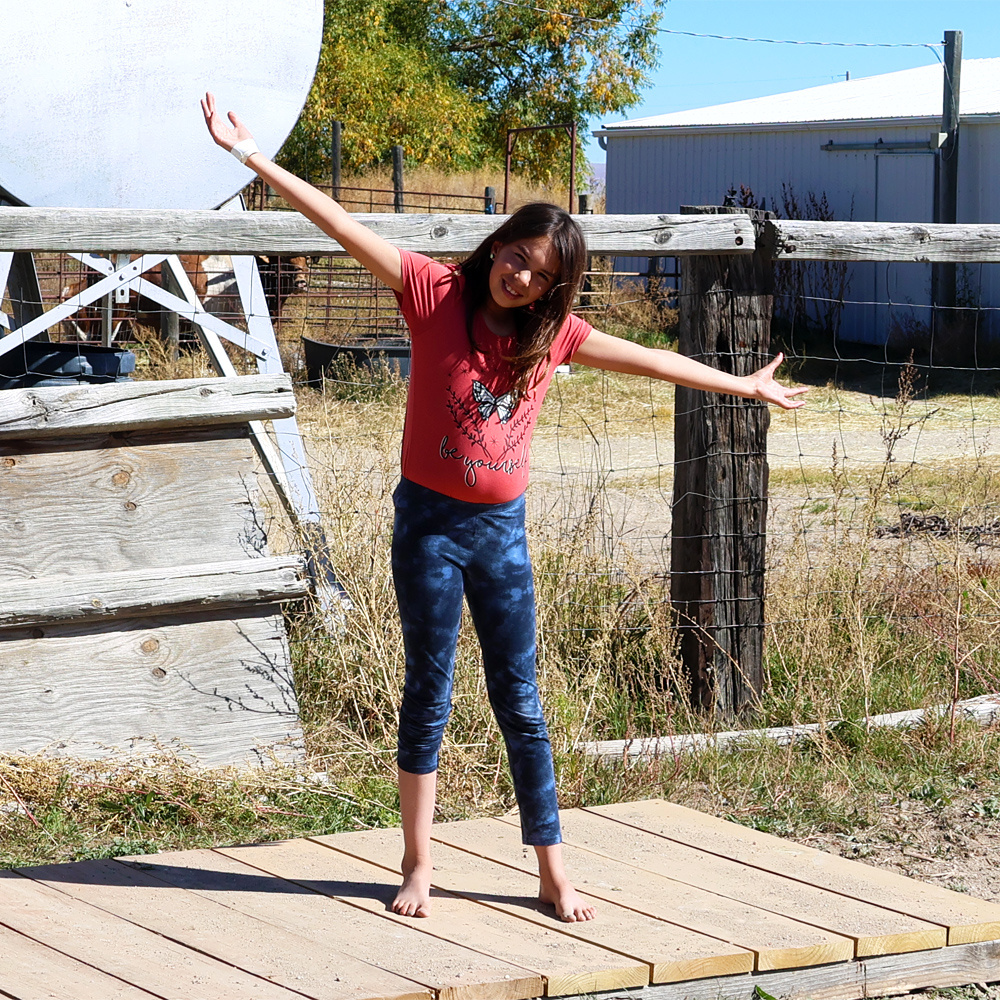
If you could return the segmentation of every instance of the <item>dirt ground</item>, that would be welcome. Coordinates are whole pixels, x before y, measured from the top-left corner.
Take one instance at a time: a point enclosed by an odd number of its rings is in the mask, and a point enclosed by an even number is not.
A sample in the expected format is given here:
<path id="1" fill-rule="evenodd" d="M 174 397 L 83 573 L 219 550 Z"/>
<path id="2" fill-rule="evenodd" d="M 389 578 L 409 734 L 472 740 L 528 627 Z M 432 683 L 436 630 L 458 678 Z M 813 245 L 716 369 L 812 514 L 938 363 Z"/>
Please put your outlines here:
<path id="1" fill-rule="evenodd" d="M 952 804 L 940 810 L 910 799 L 885 807 L 882 819 L 877 828 L 848 836 L 821 834 L 799 839 L 801 843 L 871 865 L 895 871 L 906 876 L 994 902 L 1000 902 L 1000 801 L 989 798 L 986 802 L 972 800 Z"/>

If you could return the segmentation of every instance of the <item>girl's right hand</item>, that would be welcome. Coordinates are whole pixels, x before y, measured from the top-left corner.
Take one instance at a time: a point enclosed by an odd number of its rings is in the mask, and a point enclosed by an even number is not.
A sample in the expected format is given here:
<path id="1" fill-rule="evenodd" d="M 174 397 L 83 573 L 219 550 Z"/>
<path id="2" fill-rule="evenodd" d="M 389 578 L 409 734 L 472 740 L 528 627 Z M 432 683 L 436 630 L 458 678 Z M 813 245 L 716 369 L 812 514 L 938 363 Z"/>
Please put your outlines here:
<path id="1" fill-rule="evenodd" d="M 252 135 L 248 128 L 240 121 L 234 112 L 229 112 L 228 117 L 233 126 L 227 125 L 224 119 L 219 116 L 216 110 L 214 94 L 207 92 L 201 103 L 206 125 L 214 141 L 227 151 L 231 150 L 236 143 L 246 139 L 253 139 Z"/>
<path id="2" fill-rule="evenodd" d="M 397 248 L 350 216 L 344 209 L 329 197 L 259 153 L 253 153 L 243 162 L 282 198 L 339 243 L 353 257 L 376 277 L 398 293 L 403 291 L 402 262 Z M 214 95 L 207 92 L 201 103 L 206 125 L 214 142 L 229 152 L 239 142 L 253 139 L 253 135 L 232 111 L 228 115 L 229 124 L 217 113 Z"/>

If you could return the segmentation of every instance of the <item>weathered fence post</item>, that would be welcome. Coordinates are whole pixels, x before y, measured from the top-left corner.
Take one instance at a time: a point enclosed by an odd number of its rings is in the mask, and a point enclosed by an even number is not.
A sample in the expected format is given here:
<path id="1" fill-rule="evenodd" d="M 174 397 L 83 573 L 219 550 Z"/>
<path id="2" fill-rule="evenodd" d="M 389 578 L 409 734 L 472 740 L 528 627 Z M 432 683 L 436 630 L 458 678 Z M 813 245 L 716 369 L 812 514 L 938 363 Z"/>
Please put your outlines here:
<path id="1" fill-rule="evenodd" d="M 404 153 L 402 145 L 394 145 L 392 148 L 392 173 L 394 196 L 394 212 L 399 213 L 404 213 L 403 194 L 403 155 Z"/>
<path id="2" fill-rule="evenodd" d="M 340 197 L 342 161 L 342 121 L 331 121 L 331 197 L 337 201 Z"/>
<path id="3" fill-rule="evenodd" d="M 675 402 L 675 466 L 671 554 L 671 598 L 681 637 L 681 658 L 691 679 L 693 704 L 730 718 L 755 702 L 762 689 L 765 532 L 768 472 L 766 441 L 769 418 L 767 407 L 760 402 L 677 387 Z M 693 256 L 683 258 L 680 297 L 679 352 L 736 375 L 748 375 L 763 365 L 768 355 L 773 297 L 773 273 L 770 250 L 758 240 L 758 250 L 751 256 Z M 737 214 L 746 210 L 699 206 L 681 208 L 682 214 Z M 770 213 L 750 211 L 759 232 Z"/>
<path id="4" fill-rule="evenodd" d="M 496 195 L 494 186 L 486 186 L 484 193 L 484 214 L 496 214 Z"/>

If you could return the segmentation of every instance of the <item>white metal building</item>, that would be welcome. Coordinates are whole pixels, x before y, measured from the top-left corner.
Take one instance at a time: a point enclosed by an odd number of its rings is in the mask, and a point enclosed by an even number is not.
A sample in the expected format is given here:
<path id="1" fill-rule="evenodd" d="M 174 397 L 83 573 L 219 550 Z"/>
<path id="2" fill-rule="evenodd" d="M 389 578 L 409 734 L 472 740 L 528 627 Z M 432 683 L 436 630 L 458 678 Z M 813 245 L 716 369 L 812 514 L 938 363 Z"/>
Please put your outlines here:
<path id="1" fill-rule="evenodd" d="M 782 186 L 793 189 L 801 204 L 810 192 L 825 195 L 836 220 L 931 222 L 934 217 L 935 184 L 943 97 L 943 70 L 939 64 L 772 96 L 606 125 L 595 133 L 607 151 L 606 197 L 608 213 L 677 212 L 680 205 L 721 204 L 729 189 L 746 186 L 771 209 L 784 216 Z M 1000 58 L 965 60 L 961 69 L 958 222 L 1000 223 Z M 884 344 L 892 325 L 923 324 L 929 319 L 930 265 L 911 264 L 853 264 L 847 298 L 856 304 L 844 310 L 839 336 L 845 340 Z M 960 267 L 958 303 L 1000 308 L 1000 266 Z M 1000 321 L 992 320 L 992 336 L 1000 336 Z M 893 302 L 893 307 L 861 304 Z"/>

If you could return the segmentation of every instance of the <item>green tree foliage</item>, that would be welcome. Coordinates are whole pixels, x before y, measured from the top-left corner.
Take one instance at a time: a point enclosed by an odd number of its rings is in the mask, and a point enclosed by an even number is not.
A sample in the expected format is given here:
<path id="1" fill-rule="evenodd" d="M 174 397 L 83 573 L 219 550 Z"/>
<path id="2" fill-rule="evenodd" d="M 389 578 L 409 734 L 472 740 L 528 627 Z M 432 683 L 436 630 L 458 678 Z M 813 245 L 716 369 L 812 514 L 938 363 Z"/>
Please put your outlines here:
<path id="1" fill-rule="evenodd" d="M 392 144 L 402 143 L 410 160 L 447 169 L 461 169 L 485 163 L 503 163 L 507 128 L 575 121 L 582 126 L 590 116 L 619 113 L 636 103 L 657 58 L 656 31 L 664 0 L 326 0 L 324 40 L 315 82 L 297 126 L 282 151 L 282 161 L 293 170 L 317 179 L 328 173 L 329 121 L 344 121 L 343 150 L 345 169 L 359 169 L 385 159 Z M 515 167 L 543 180 L 566 169 L 567 137 L 555 131 L 520 136 L 515 151 Z"/>
<path id="2" fill-rule="evenodd" d="M 329 174 L 330 121 L 343 121 L 343 162 L 345 169 L 361 169 L 386 158 L 391 145 L 402 143 L 409 159 L 447 169 L 469 166 L 482 156 L 480 132 L 486 109 L 478 99 L 459 85 L 446 58 L 434 45 L 427 45 L 433 5 L 417 0 L 326 0 L 324 38 L 314 83 L 298 123 L 281 151 L 280 161 L 295 172 L 315 180 Z"/>
<path id="3" fill-rule="evenodd" d="M 471 93 L 476 93 L 489 109 L 481 134 L 484 143 L 495 156 L 503 156 L 508 128 L 577 121 L 581 127 L 590 117 L 618 113 L 637 103 L 649 73 L 657 64 L 656 30 L 665 0 L 466 0 L 441 1 L 434 31 L 439 44 L 449 55 L 459 82 Z M 555 171 L 566 170 L 566 136 L 558 130 L 519 136 L 514 152 L 515 169 L 525 169 L 535 178 L 546 179 Z"/>

